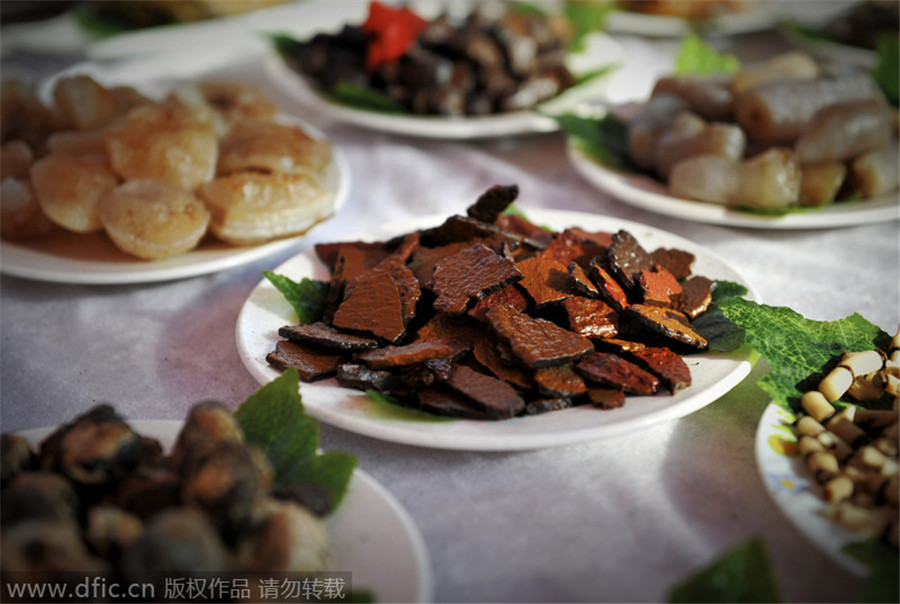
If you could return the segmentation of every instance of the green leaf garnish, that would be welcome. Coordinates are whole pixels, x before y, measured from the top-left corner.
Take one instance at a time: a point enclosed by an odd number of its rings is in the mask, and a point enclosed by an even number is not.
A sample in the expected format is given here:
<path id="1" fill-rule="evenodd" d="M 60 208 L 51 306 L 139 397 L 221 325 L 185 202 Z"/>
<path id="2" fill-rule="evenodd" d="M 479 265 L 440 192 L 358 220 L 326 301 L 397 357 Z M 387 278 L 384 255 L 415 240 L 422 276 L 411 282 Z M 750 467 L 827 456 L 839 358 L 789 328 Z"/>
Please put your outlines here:
<path id="1" fill-rule="evenodd" d="M 585 117 L 569 114 L 560 115 L 555 118 L 566 133 L 573 138 L 579 149 L 596 160 L 615 169 L 630 169 L 631 164 L 628 156 L 627 137 L 627 125 L 621 119 L 610 113 L 601 118 Z"/>
<path id="2" fill-rule="evenodd" d="M 747 288 L 740 284 L 724 280 L 717 281 L 712 293 L 712 302 L 705 312 L 691 322 L 692 326 L 708 341 L 708 350 L 715 352 L 729 352 L 737 349 L 745 342 L 745 333 L 726 317 L 718 305 L 719 301 L 735 296 L 745 296 L 748 292 Z"/>
<path id="3" fill-rule="evenodd" d="M 717 302 L 725 317 L 745 332 L 746 341 L 766 359 L 771 369 L 757 384 L 777 404 L 794 412 L 800 409 L 799 400 L 803 393 L 813 388 L 836 363 L 843 352 L 883 348 L 890 336 L 857 313 L 845 318 L 833 321 L 809 320 L 790 308 L 764 305 L 738 297 L 728 297 Z"/>
<path id="4" fill-rule="evenodd" d="M 343 81 L 326 91 L 326 95 L 335 102 L 352 108 L 389 113 L 404 114 L 409 113 L 404 108 L 382 93 L 372 88 Z"/>
<path id="5" fill-rule="evenodd" d="M 713 75 L 737 72 L 740 68 L 740 63 L 734 54 L 726 53 L 720 53 L 696 34 L 690 33 L 683 38 L 676 58 L 675 73 L 679 75 Z"/>
<path id="6" fill-rule="evenodd" d="M 330 287 L 328 283 L 305 278 L 298 283 L 286 276 L 269 271 L 263 271 L 264 276 L 272 283 L 290 304 L 294 310 L 300 324 L 309 324 L 318 321 L 322 316 Z"/>
<path id="7" fill-rule="evenodd" d="M 730 602 L 743 603 L 781 602 L 781 597 L 765 545 L 760 538 L 754 538 L 726 552 L 712 563 L 675 586 L 670 593 L 668 601 L 674 603 Z"/>
<path id="8" fill-rule="evenodd" d="M 844 549 L 845 553 L 863 563 L 870 571 L 864 587 L 863 602 L 900 602 L 900 557 L 897 550 L 889 546 L 880 539 L 874 538 L 868 540 L 847 545 Z"/>
<path id="9" fill-rule="evenodd" d="M 615 2 L 598 2 L 591 0 L 570 0 L 564 4 L 562 10 L 563 14 L 575 29 L 575 34 L 569 45 L 570 51 L 577 51 L 583 49 L 585 36 L 595 31 L 600 31 L 604 29 L 607 16 L 617 8 Z"/>
<path id="10" fill-rule="evenodd" d="M 900 39 L 896 34 L 884 34 L 879 37 L 877 43 L 877 50 L 878 62 L 871 75 L 889 101 L 896 107 L 900 101 L 900 55 Z"/>
<path id="11" fill-rule="evenodd" d="M 317 421 L 305 413 L 299 390 L 299 376 L 296 369 L 290 368 L 280 376 L 262 387 L 244 401 L 234 414 L 248 441 L 259 447 L 267 456 L 275 471 L 275 486 L 284 487 L 299 484 L 328 491 L 332 509 L 336 509 L 344 495 L 357 462 L 356 456 L 337 451 L 323 453 L 319 452 L 319 429 Z"/>

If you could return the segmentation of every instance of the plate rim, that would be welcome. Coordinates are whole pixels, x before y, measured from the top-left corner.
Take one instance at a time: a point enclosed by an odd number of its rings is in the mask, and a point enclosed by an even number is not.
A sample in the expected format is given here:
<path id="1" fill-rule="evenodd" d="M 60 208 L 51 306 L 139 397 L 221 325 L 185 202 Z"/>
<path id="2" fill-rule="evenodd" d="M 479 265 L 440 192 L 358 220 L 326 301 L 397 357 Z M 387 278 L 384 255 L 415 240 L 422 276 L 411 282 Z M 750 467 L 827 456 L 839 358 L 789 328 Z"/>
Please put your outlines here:
<path id="1" fill-rule="evenodd" d="M 472 427 L 476 434 L 465 435 L 437 436 L 430 430 L 418 431 L 409 429 L 404 426 L 362 425 L 355 419 L 341 412 L 307 405 L 308 413 L 321 421 L 352 432 L 383 440 L 428 448 L 473 451 L 524 451 L 565 445 L 612 437 L 684 417 L 717 400 L 741 382 L 749 373 L 759 356 L 748 351 L 746 357 L 736 358 L 709 352 L 691 356 L 695 359 L 703 359 L 715 364 L 724 362 L 735 364 L 719 381 L 673 405 L 615 423 L 594 425 L 566 431 L 562 437 L 558 434 L 478 434 L 478 427 L 505 424 L 500 422 L 458 419 L 445 420 Z M 611 223 L 635 231 L 645 230 L 669 240 L 674 245 L 681 243 L 702 252 L 708 260 L 726 269 L 748 289 L 748 297 L 757 301 L 761 297 L 739 271 L 704 247 L 676 234 L 648 225 L 612 216 L 605 216 L 576 211 L 529 208 L 524 212 L 538 223 L 551 218 L 569 224 L 584 224 L 585 219 Z M 245 367 L 258 383 L 263 384 L 275 378 L 279 373 L 258 359 L 259 352 L 252 347 L 252 329 L 248 325 L 257 299 L 270 294 L 275 288 L 263 278 L 253 288 L 239 311 L 235 325 L 235 336 L 238 352 Z M 367 232 L 349 234 L 340 240 L 368 239 L 437 224 L 447 218 L 448 214 L 437 214 L 389 224 Z M 304 250 L 272 270 L 276 272 L 292 263 L 311 261 L 315 250 Z M 365 393 L 339 387 L 334 389 L 357 401 L 366 400 Z M 301 383 L 301 396 L 311 388 L 329 388 L 329 381 L 312 384 Z M 594 409 L 574 408 L 553 413 L 575 413 L 598 412 Z M 515 418 L 507 421 L 527 420 L 535 418 Z"/>
<path id="2" fill-rule="evenodd" d="M 840 203 L 811 209 L 807 212 L 771 216 L 738 211 L 721 205 L 674 197 L 659 191 L 638 187 L 632 182 L 644 182 L 654 189 L 663 186 L 644 175 L 616 171 L 591 158 L 571 135 L 567 135 L 566 150 L 571 163 L 580 176 L 593 187 L 607 194 L 619 202 L 658 214 L 696 222 L 746 228 L 792 230 L 842 228 L 900 219 L 900 192 L 894 195 L 888 194 L 873 199 L 846 203 L 851 204 L 872 204 L 876 207 L 861 207 L 857 205 L 841 207 Z"/>
<path id="3" fill-rule="evenodd" d="M 770 499 L 789 522 L 810 544 L 856 576 L 866 576 L 869 570 L 860 562 L 841 551 L 842 547 L 863 539 L 832 521 L 817 514 L 826 508 L 825 500 L 816 494 L 821 489 L 810 476 L 806 476 L 801 472 L 805 467 L 798 455 L 790 456 L 775 451 L 767 441 L 773 436 L 788 437 L 788 432 L 778 430 L 777 425 L 786 425 L 797 416 L 773 401 L 769 401 L 758 421 L 754 439 L 754 455 L 758 474 Z M 789 481 L 798 485 L 796 489 L 781 490 L 775 486 L 776 479 Z M 796 436 L 790 434 L 790 438 L 796 443 Z"/>
<path id="4" fill-rule="evenodd" d="M 346 496 L 369 497 L 377 496 L 382 504 L 392 512 L 395 519 L 403 528 L 410 545 L 410 552 L 414 560 L 417 574 L 412 580 L 415 596 L 409 602 L 430 602 L 433 598 L 433 580 L 430 557 L 423 537 L 409 512 L 387 488 L 373 477 L 357 466 L 354 471 Z M 158 419 L 137 419 L 125 418 L 126 423 L 139 434 L 153 437 L 161 441 L 165 451 L 170 448 L 179 431 L 184 424 L 184 420 Z M 63 424 L 19 430 L 15 432 L 28 440 L 33 449 L 47 436 Z M 325 522 L 338 522 L 334 517 L 328 517 Z M 336 516 L 341 513 L 341 506 L 335 512 Z M 367 590 L 366 586 L 357 586 Z"/>

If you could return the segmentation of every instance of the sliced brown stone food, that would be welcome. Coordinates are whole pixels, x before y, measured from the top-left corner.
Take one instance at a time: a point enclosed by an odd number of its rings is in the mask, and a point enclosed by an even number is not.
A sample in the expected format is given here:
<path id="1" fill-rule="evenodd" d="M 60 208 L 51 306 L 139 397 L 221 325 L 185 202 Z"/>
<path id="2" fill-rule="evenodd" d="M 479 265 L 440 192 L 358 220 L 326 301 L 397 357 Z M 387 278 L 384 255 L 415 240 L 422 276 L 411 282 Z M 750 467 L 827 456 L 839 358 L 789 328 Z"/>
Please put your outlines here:
<path id="1" fill-rule="evenodd" d="M 316 322 L 309 324 L 287 325 L 279 329 L 278 334 L 282 337 L 300 343 L 308 343 L 332 349 L 348 351 L 373 349 L 379 347 L 379 340 L 359 336 L 344 332 L 322 322 Z"/>
<path id="2" fill-rule="evenodd" d="M 695 318 L 707 310 L 712 301 L 712 292 L 716 282 L 702 276 L 694 276 L 685 281 L 682 285 L 682 297 L 677 308 L 691 318 Z"/>
<path id="3" fill-rule="evenodd" d="M 437 296 L 433 305 L 436 310 L 452 315 L 460 315 L 467 311 L 469 299 L 479 299 L 519 279 L 523 276 L 512 260 L 496 253 L 484 245 L 479 243 L 468 247 L 457 253 L 438 262 L 433 273 L 433 289 Z"/>
<path id="4" fill-rule="evenodd" d="M 616 281 L 612 275 L 598 263 L 592 263 L 588 269 L 588 274 L 600 293 L 602 298 L 612 305 L 614 309 L 620 311 L 628 307 L 630 303 L 627 294 L 620 284 Z"/>
<path id="5" fill-rule="evenodd" d="M 539 318 L 533 318 L 508 305 L 498 305 L 491 309 L 486 315 L 495 333 L 508 344 L 515 357 L 528 368 L 536 368 L 557 365 L 579 359 L 593 350 L 593 344 L 590 339 L 557 325 L 551 321 Z"/>
<path id="6" fill-rule="evenodd" d="M 591 280 L 584 268 L 574 260 L 568 265 L 568 271 L 571 284 L 575 291 L 592 298 L 597 298 L 601 295 L 599 289 Z"/>
<path id="7" fill-rule="evenodd" d="M 394 368 L 422 363 L 429 360 L 449 358 L 459 353 L 459 343 L 439 340 L 418 340 L 409 344 L 398 346 L 390 345 L 360 353 L 356 358 L 370 367 L 376 369 L 385 369 Z"/>
<path id="8" fill-rule="evenodd" d="M 418 407 L 425 411 L 439 415 L 468 419 L 499 419 L 489 414 L 470 399 L 460 393 L 444 388 L 425 388 L 416 393 Z"/>
<path id="9" fill-rule="evenodd" d="M 347 362 L 340 364 L 337 368 L 335 377 L 342 386 L 364 390 L 374 390 L 380 392 L 396 392 L 402 390 L 402 383 L 397 375 L 388 370 L 373 369 L 361 363 Z"/>
<path id="10" fill-rule="evenodd" d="M 311 382 L 330 377 L 336 373 L 337 368 L 347 357 L 343 354 L 309 345 L 301 344 L 287 340 L 281 340 L 276 343 L 275 350 L 267 354 L 266 361 L 281 371 L 291 368 L 296 368 L 300 379 L 305 382 Z"/>
<path id="11" fill-rule="evenodd" d="M 590 242 L 598 251 L 598 253 L 605 253 L 605 250 L 609 248 L 612 243 L 612 233 L 603 231 L 587 231 L 579 227 L 572 226 L 566 229 L 567 233 L 583 242 Z"/>
<path id="12" fill-rule="evenodd" d="M 638 284 L 640 288 L 642 299 L 644 304 L 666 307 L 676 307 L 682 296 L 682 287 L 678 280 L 665 268 L 658 266 L 654 271 L 642 270 L 638 275 Z"/>
<path id="13" fill-rule="evenodd" d="M 332 326 L 356 332 L 369 333 L 390 342 L 396 341 L 404 334 L 407 322 L 414 315 L 417 302 L 421 294 L 417 279 L 408 268 L 389 258 L 359 276 L 345 285 L 342 300 L 332 318 Z"/>
<path id="14" fill-rule="evenodd" d="M 428 247 L 442 246 L 454 242 L 496 238 L 504 239 L 517 246 L 521 246 L 537 250 L 542 250 L 547 246 L 544 242 L 524 235 L 505 230 L 496 225 L 487 223 L 468 216 L 454 215 L 449 217 L 439 226 L 420 231 L 422 244 Z"/>
<path id="15" fill-rule="evenodd" d="M 519 189 L 517 185 L 494 185 L 479 196 L 475 203 L 467 208 L 467 215 L 483 222 L 493 224 L 508 206 L 512 204 L 519 194 Z"/>
<path id="16" fill-rule="evenodd" d="M 571 364 L 565 364 L 556 366 L 539 368 L 534 370 L 534 382 L 539 392 L 544 396 L 556 398 L 574 397 L 585 393 L 587 389 L 583 378 L 576 372 Z"/>
<path id="17" fill-rule="evenodd" d="M 627 230 L 620 230 L 612 236 L 612 242 L 607 252 L 604 262 L 604 266 L 626 291 L 636 288 L 638 275 L 642 271 L 655 269 L 655 263 L 650 255 Z"/>
<path id="18" fill-rule="evenodd" d="M 588 398 L 592 404 L 603 409 L 613 409 L 623 407 L 626 401 L 625 391 L 618 388 L 602 388 L 598 387 L 588 389 Z"/>
<path id="19" fill-rule="evenodd" d="M 673 393 L 691 385 L 690 369 L 682 357 L 666 347 L 647 347 L 630 352 L 631 358 L 636 359 L 639 364 L 662 380 L 664 386 Z"/>
<path id="20" fill-rule="evenodd" d="M 384 242 L 348 241 L 350 242 L 341 242 L 319 243 L 315 245 L 314 250 L 317 256 L 329 269 L 333 270 L 338 258 L 342 255 L 349 259 L 347 263 L 353 267 L 360 266 L 366 269 L 373 267 L 393 252 Z"/>
<path id="21" fill-rule="evenodd" d="M 686 279 L 692 272 L 692 267 L 696 256 L 692 253 L 684 250 L 665 248 L 658 248 L 651 253 L 651 257 L 653 262 L 663 267 L 671 273 L 679 281 Z"/>
<path id="22" fill-rule="evenodd" d="M 433 285 L 433 272 L 438 262 L 447 257 L 457 253 L 475 243 L 468 241 L 461 241 L 433 248 L 419 247 L 412 256 L 408 265 L 410 269 L 416 277 L 423 288 L 432 289 Z"/>
<path id="23" fill-rule="evenodd" d="M 499 304 L 508 304 L 521 311 L 525 311 L 529 305 L 528 297 L 516 283 L 512 283 L 486 296 L 479 300 L 468 310 L 467 315 L 480 322 L 486 322 L 486 313 L 493 307 Z"/>
<path id="24" fill-rule="evenodd" d="M 687 317 L 684 313 L 673 309 L 641 304 L 633 304 L 626 311 L 631 316 L 637 319 L 641 326 L 658 336 L 686 345 L 691 348 L 699 350 L 706 348 L 708 343 L 706 339 L 692 328 Z"/>
<path id="25" fill-rule="evenodd" d="M 523 275 L 520 285 L 529 295 L 538 308 L 558 302 L 575 294 L 568 273 L 567 264 L 562 264 L 551 256 L 541 254 L 521 261 L 516 265 Z"/>
<path id="26" fill-rule="evenodd" d="M 627 393 L 642 395 L 650 395 L 657 392 L 661 383 L 657 377 L 633 363 L 613 353 L 595 352 L 583 358 L 575 364 L 575 369 L 588 380 L 623 390 Z"/>
<path id="27" fill-rule="evenodd" d="M 613 308 L 601 300 L 582 297 L 572 297 L 562 301 L 562 305 L 567 315 L 570 329 L 575 332 L 585 337 L 602 339 L 616 336 L 618 332 L 618 315 Z"/>
<path id="28" fill-rule="evenodd" d="M 646 347 L 644 343 L 617 337 L 603 339 L 605 340 L 599 343 L 604 350 L 621 353 L 624 352 L 629 352 L 642 349 Z"/>
<path id="29" fill-rule="evenodd" d="M 525 414 L 530 415 L 536 415 L 552 411 L 556 411 L 573 407 L 573 401 L 569 398 L 539 398 L 527 402 L 525 408 Z"/>
<path id="30" fill-rule="evenodd" d="M 463 365 L 456 365 L 448 378 L 445 382 L 446 386 L 466 396 L 471 399 L 490 416 L 499 419 L 510 418 L 520 413 L 524 408 L 525 402 L 516 390 L 504 381 L 488 375 L 481 373 Z"/>
<path id="31" fill-rule="evenodd" d="M 529 241 L 533 241 L 541 244 L 541 248 L 545 247 L 551 243 L 554 237 L 554 233 L 540 226 L 533 223 L 526 218 L 518 214 L 510 213 L 502 214 L 495 220 L 495 225 L 507 232 L 509 232 L 524 237 Z"/>

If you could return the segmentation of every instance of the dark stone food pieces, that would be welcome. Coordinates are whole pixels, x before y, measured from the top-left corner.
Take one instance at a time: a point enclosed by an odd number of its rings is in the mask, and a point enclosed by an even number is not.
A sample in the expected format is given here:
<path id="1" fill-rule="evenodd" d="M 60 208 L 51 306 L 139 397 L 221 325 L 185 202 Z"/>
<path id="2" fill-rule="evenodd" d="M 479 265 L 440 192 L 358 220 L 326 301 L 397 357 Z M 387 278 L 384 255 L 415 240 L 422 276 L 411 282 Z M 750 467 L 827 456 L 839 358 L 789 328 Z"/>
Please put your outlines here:
<path id="1" fill-rule="evenodd" d="M 519 193 L 515 186 L 494 186 L 469 207 L 466 216 L 452 216 L 441 225 L 382 242 L 356 242 L 318 245 L 316 251 L 332 272 L 328 311 L 318 323 L 282 326 L 279 341 L 266 359 L 276 368 L 297 367 L 304 382 L 333 377 L 345 387 L 382 392 L 401 404 L 437 414 L 480 420 L 500 420 L 580 406 L 614 410 L 627 404 L 627 396 L 668 396 L 691 385 L 691 370 L 681 355 L 703 350 L 708 344 L 690 322 L 710 305 L 713 280 L 691 273 L 695 255 L 678 249 L 645 250 L 630 232 L 592 233 L 576 226 L 554 234 L 518 215 L 505 212 Z"/>

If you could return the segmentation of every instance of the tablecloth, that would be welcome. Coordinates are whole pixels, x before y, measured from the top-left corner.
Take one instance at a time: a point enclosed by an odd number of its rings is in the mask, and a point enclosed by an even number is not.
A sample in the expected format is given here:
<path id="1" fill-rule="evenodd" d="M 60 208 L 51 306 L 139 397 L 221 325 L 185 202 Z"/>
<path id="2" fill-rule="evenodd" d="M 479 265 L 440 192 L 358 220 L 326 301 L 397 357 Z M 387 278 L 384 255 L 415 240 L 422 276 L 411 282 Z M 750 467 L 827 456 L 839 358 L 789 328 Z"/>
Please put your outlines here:
<path id="1" fill-rule="evenodd" d="M 616 216 L 661 228 L 701 244 L 739 271 L 768 305 L 787 306 L 814 320 L 834 320 L 857 312 L 889 332 L 900 326 L 900 240 L 897 221 L 821 230 L 764 230 L 702 224 L 654 214 L 620 202 L 590 186 L 568 163 L 563 135 L 556 133 L 467 142 L 430 140 L 361 130 L 303 110 L 300 115 L 322 128 L 349 160 L 352 187 L 345 208 L 291 249 L 238 268 L 187 279 L 136 285 L 71 285 L 2 276 L 0 281 L 1 423 L 3 432 L 57 424 L 101 402 L 112 402 L 126 418 L 180 419 L 197 400 L 218 399 L 233 408 L 259 387 L 240 361 L 235 344 L 236 316 L 263 272 L 316 243 L 359 232 L 375 224 L 460 212 L 491 184 L 518 184 L 520 209 L 553 208 Z M 430 449 L 387 442 L 321 424 L 322 447 L 353 452 L 362 468 L 388 489 L 408 511 L 426 543 L 433 580 L 433 600 L 440 602 L 664 602 L 672 585 L 731 548 L 758 535 L 768 547 L 786 601 L 846 602 L 859 599 L 863 581 L 820 551 L 789 522 L 767 494 L 754 454 L 754 434 L 768 397 L 754 384 L 767 370 L 762 360 L 741 384 L 712 404 L 684 418 L 604 440 L 531 451 L 488 453 Z M 771 32 L 734 40 L 735 47 L 766 55 L 786 46 L 784 40 Z M 15 54 L 5 56 L 4 71 L 37 68 Z"/>

